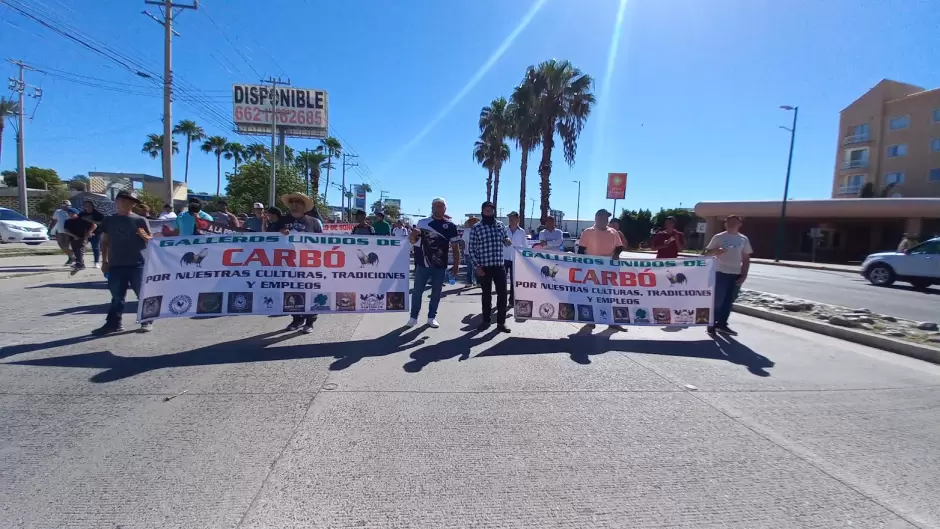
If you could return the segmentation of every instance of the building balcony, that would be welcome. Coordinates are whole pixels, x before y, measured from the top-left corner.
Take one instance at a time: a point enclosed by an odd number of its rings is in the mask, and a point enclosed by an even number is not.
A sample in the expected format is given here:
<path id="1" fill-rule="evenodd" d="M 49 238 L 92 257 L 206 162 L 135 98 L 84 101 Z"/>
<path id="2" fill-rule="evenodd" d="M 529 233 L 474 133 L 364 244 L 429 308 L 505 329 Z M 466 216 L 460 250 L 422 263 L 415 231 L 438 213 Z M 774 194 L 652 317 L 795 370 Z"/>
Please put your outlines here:
<path id="1" fill-rule="evenodd" d="M 843 170 L 851 169 L 868 168 L 868 160 L 851 160 L 842 163 L 840 167 Z"/>
<path id="2" fill-rule="evenodd" d="M 851 135 L 844 137 L 844 145 L 856 144 L 865 143 L 871 141 L 870 134 L 858 134 L 856 135 Z"/>
<path id="3" fill-rule="evenodd" d="M 837 196 L 857 196 L 865 184 L 863 183 L 859 184 L 844 184 L 839 186 L 837 192 Z"/>

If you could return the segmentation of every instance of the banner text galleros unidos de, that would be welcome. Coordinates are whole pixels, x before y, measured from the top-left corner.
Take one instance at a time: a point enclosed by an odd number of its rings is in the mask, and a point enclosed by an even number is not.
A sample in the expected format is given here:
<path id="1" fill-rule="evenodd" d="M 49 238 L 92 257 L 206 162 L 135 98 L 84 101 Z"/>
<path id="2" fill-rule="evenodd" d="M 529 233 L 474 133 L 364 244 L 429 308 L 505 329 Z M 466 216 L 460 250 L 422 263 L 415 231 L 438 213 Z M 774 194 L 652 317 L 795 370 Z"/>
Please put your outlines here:
<path id="1" fill-rule="evenodd" d="M 357 313 L 406 311 L 409 307 L 409 242 L 403 238 L 330 234 L 234 234 L 155 238 L 147 249 L 138 318 L 142 321 L 174 317 L 240 315 L 284 315 L 323 313 Z"/>

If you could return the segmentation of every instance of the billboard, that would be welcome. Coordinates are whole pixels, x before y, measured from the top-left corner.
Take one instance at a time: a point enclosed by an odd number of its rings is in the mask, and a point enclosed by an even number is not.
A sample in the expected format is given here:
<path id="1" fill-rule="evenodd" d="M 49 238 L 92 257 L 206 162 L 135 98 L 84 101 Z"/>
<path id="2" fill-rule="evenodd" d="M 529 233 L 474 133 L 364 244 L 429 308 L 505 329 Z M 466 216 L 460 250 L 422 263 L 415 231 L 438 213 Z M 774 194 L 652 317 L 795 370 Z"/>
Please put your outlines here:
<path id="1" fill-rule="evenodd" d="M 290 137 L 311 138 L 326 138 L 328 128 L 328 93 L 324 90 L 281 87 L 274 88 L 262 85 L 234 84 L 232 89 L 233 103 L 233 120 L 238 134 L 255 135 L 270 135 L 272 126 L 276 117 L 277 130 Z"/>
<path id="2" fill-rule="evenodd" d="M 399 212 L 401 212 L 401 200 L 399 199 L 385 199 L 384 204 L 384 206 L 389 207 L 387 206 L 392 206 L 398 209 Z"/>
<path id="3" fill-rule="evenodd" d="M 607 190 L 607 199 L 625 199 L 625 193 L 627 182 L 627 173 L 608 173 Z"/>
<path id="4" fill-rule="evenodd" d="M 366 207 L 366 192 L 364 187 L 360 185 L 355 185 L 354 188 L 355 197 L 354 200 L 354 208 L 356 209 L 365 211 Z"/>

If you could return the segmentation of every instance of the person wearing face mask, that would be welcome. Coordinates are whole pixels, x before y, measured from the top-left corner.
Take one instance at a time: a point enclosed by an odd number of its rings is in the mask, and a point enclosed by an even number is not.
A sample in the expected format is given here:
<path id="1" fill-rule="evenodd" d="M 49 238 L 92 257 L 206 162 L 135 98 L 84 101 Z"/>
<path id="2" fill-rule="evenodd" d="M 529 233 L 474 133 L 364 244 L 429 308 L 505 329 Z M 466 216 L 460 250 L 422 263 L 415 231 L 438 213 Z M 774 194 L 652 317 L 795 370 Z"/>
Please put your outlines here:
<path id="1" fill-rule="evenodd" d="M 196 235 L 196 218 L 210 221 L 214 220 L 212 216 L 202 211 L 202 204 L 199 199 L 194 198 L 189 201 L 188 207 L 186 211 L 177 216 L 176 223 L 176 228 L 173 235 L 182 235 L 187 236 Z"/>
<path id="2" fill-rule="evenodd" d="M 468 252 L 475 266 L 475 272 L 482 288 L 482 323 L 478 326 L 478 330 L 484 330 L 491 325 L 492 311 L 492 290 L 494 283 L 497 297 L 497 329 L 501 332 L 508 333 L 512 331 L 506 326 L 507 302 L 507 269 L 504 257 L 504 249 L 513 245 L 506 227 L 496 219 L 495 205 L 488 201 L 483 203 L 481 208 L 482 220 L 470 228 L 469 245 Z"/>

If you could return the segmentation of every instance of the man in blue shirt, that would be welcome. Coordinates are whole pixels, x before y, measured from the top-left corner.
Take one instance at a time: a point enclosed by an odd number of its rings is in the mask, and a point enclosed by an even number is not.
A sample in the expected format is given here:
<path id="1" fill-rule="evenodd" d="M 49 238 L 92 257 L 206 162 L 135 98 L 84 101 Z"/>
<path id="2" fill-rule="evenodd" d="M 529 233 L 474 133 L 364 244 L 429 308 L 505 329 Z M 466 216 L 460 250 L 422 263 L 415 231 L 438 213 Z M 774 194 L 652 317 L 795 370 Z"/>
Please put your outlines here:
<path id="1" fill-rule="evenodd" d="M 407 323 L 408 328 L 417 325 L 417 318 L 420 311 L 423 294 L 428 282 L 432 283 L 427 324 L 432 328 L 438 328 L 439 324 L 436 317 L 448 263 L 448 250 L 453 251 L 453 259 L 452 274 L 456 277 L 459 270 L 460 259 L 458 242 L 459 238 L 456 224 L 445 217 L 446 203 L 443 198 L 436 198 L 431 202 L 432 216 L 420 220 L 410 234 L 410 241 L 414 247 L 415 277 L 411 303 L 410 318 Z"/>
<path id="2" fill-rule="evenodd" d="M 504 248 L 511 246 L 512 242 L 504 225 L 496 219 L 495 205 L 488 201 L 481 205 L 482 220 L 470 228 L 468 251 L 475 265 L 475 271 L 482 288 L 482 322 L 477 329 L 483 331 L 491 325 L 492 305 L 492 290 L 494 282 L 497 296 L 497 327 L 499 331 L 506 333 L 512 332 L 505 324 L 507 309 L 507 269 L 504 259 Z"/>
<path id="3" fill-rule="evenodd" d="M 188 210 L 177 216 L 175 235 L 189 236 L 196 235 L 196 218 L 211 221 L 215 220 L 212 216 L 202 211 L 202 204 L 200 200 L 196 198 L 191 198 L 188 205 Z"/>

